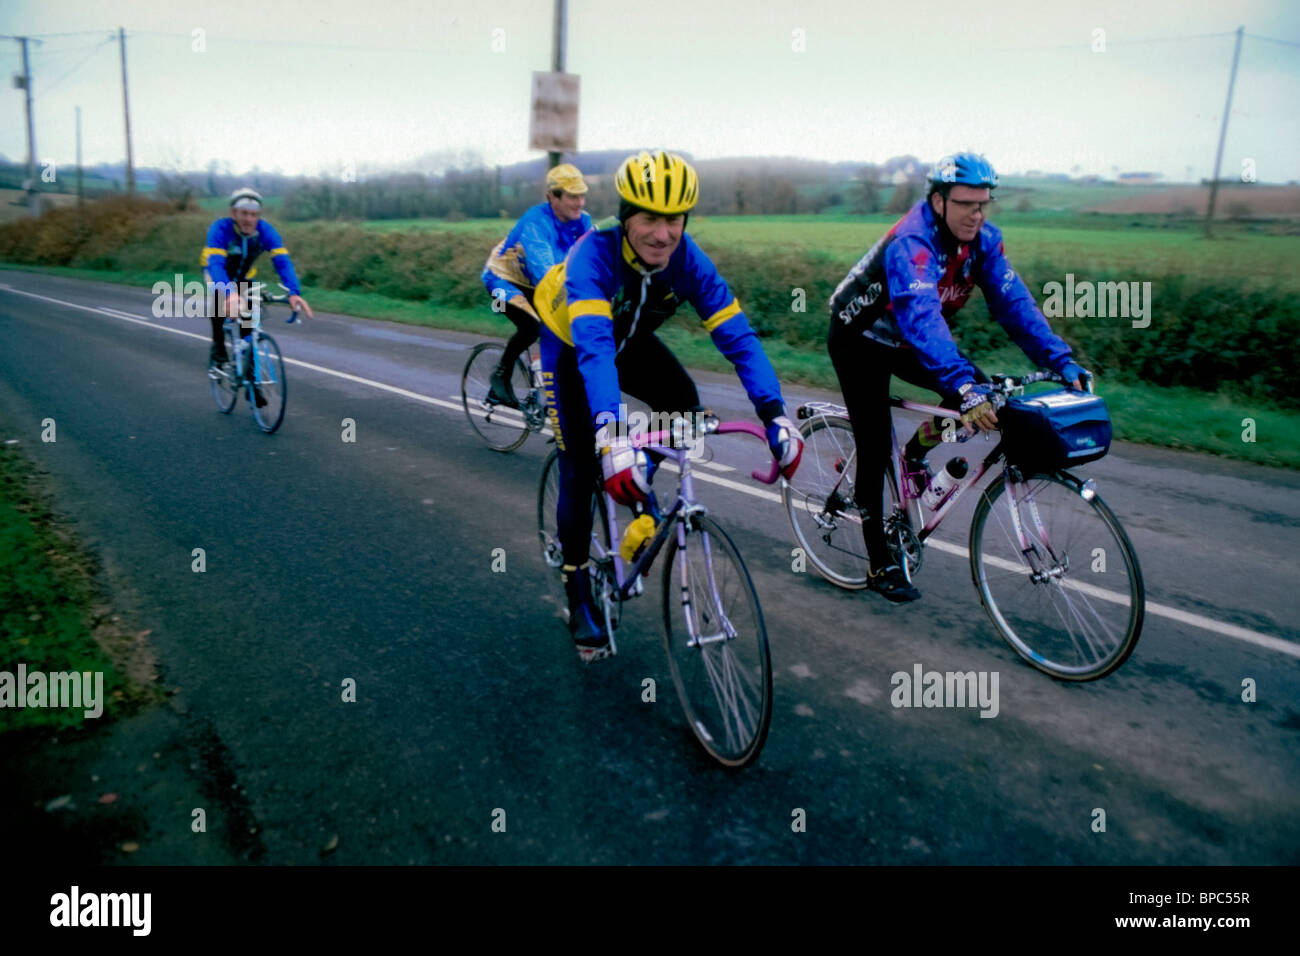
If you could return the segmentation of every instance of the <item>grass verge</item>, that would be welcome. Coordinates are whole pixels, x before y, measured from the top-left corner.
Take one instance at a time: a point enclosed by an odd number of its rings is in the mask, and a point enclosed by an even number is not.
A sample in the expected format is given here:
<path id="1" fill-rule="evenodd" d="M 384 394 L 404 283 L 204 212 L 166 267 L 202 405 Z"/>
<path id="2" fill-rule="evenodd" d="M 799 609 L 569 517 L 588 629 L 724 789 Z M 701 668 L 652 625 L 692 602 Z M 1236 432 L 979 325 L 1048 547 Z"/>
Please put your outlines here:
<path id="1" fill-rule="evenodd" d="M 87 672 L 103 674 L 102 715 L 94 720 L 106 720 L 130 710 L 151 696 L 141 679 L 153 675 L 144 635 L 127 633 L 96 584 L 95 564 L 55 514 L 40 489 L 38 471 L 17 445 L 0 444 L 0 671 L 16 684 L 19 663 L 25 665 L 26 673 Z M 60 729 L 86 724 L 85 707 L 17 706 L 16 698 L 0 708 L 0 734 L 42 727 Z M 25 688 L 14 688 L 26 701 Z"/>
<path id="2" fill-rule="evenodd" d="M 1259 401 L 1243 398 L 1227 392 L 1211 393 L 1190 389 L 1098 380 L 1098 391 L 1108 399 L 1117 439 L 1162 447 L 1199 451 L 1233 459 L 1300 470 L 1300 415 Z M 474 333 L 503 339 L 510 330 L 509 322 L 485 309 L 463 309 L 385 297 L 376 294 L 307 288 L 304 292 L 314 308 L 324 311 Z M 838 390 L 838 383 L 825 350 L 811 351 L 771 337 L 763 344 L 782 381 Z M 732 367 L 705 336 L 678 320 L 664 327 L 659 334 L 686 366 L 727 373 Z M 160 278 L 156 273 L 123 272 L 51 266 L 13 266 L 26 271 L 149 287 Z M 1028 370 L 1028 360 L 1013 348 L 971 353 L 986 371 L 1014 373 Z M 933 395 L 896 380 L 895 392 L 909 398 L 932 400 Z"/>

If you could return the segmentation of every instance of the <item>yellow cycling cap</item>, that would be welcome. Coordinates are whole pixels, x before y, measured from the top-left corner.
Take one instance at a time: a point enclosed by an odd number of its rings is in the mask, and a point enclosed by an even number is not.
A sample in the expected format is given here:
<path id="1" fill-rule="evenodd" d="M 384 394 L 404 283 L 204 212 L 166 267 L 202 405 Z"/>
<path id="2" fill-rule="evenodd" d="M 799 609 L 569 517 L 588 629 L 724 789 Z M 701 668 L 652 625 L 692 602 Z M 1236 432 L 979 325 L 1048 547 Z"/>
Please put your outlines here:
<path id="1" fill-rule="evenodd" d="M 548 171 L 546 182 L 547 190 L 560 189 L 571 194 L 580 195 L 588 192 L 588 187 L 581 172 L 574 165 L 565 163 L 557 166 Z"/>

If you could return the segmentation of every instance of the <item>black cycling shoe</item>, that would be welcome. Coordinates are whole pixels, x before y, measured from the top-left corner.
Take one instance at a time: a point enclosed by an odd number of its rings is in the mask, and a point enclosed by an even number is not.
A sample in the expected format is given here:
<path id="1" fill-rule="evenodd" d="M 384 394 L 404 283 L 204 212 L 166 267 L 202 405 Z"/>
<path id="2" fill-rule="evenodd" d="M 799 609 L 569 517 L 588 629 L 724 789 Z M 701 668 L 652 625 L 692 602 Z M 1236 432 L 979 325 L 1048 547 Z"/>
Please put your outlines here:
<path id="1" fill-rule="evenodd" d="M 513 392 L 512 386 L 502 366 L 497 366 L 490 377 L 490 388 L 487 401 L 516 409 L 520 407 L 518 401 Z"/>
<path id="2" fill-rule="evenodd" d="M 570 634 L 581 661 L 587 662 L 612 656 L 612 650 L 609 637 L 604 628 L 594 607 L 588 603 L 571 609 L 569 624 Z"/>
<path id="3" fill-rule="evenodd" d="M 906 603 L 918 600 L 923 596 L 907 579 L 899 565 L 890 565 L 878 573 L 868 572 L 867 588 L 880 594 L 892 603 Z"/>
<path id="4" fill-rule="evenodd" d="M 569 631 L 581 661 L 588 662 L 612 655 L 610 639 L 603 622 L 603 617 L 596 608 L 591 594 L 589 569 L 585 567 L 563 572 L 564 584 L 569 606 Z"/>
<path id="5" fill-rule="evenodd" d="M 253 391 L 256 406 L 260 408 L 265 407 L 268 403 L 258 387 L 254 386 Z"/>

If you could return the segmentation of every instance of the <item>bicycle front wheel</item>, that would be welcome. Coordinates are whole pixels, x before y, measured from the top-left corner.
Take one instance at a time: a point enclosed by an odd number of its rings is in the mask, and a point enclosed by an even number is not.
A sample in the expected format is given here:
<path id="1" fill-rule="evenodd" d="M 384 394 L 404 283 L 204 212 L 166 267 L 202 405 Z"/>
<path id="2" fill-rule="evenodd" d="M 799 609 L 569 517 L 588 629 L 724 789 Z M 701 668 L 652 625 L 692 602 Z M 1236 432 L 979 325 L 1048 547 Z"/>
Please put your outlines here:
<path id="1" fill-rule="evenodd" d="M 1145 593 L 1139 564 L 1126 535 L 1112 511 L 1088 487 L 1064 472 L 1009 483 L 1004 474 L 982 493 L 972 521 L 970 551 L 972 576 L 982 601 L 996 628 L 1018 654 L 1034 667 L 1057 678 L 1078 681 L 1097 679 L 1111 673 L 1125 661 L 1138 641 L 1144 617 Z"/>
<path id="2" fill-rule="evenodd" d="M 235 369 L 233 362 L 235 354 L 233 330 L 228 326 L 223 331 L 226 353 L 228 360 L 224 368 L 209 368 L 209 377 L 211 393 L 219 411 L 223 414 L 229 414 L 237 401 L 238 391 L 234 383 Z"/>
<path id="3" fill-rule="evenodd" d="M 258 333 L 250 376 L 253 382 L 253 411 L 256 422 L 265 433 L 274 433 L 282 423 L 287 402 L 287 385 L 284 366 L 278 346 L 272 337 L 264 333 Z"/>
<path id="4" fill-rule="evenodd" d="M 529 424 L 522 411 L 492 400 L 489 394 L 492 373 L 504 357 L 504 344 L 487 342 L 478 345 L 472 350 L 463 371 L 461 385 L 462 403 L 471 427 L 493 450 L 505 453 L 515 450 L 526 440 L 530 430 Z M 528 370 L 521 360 L 516 362 L 512 370 L 511 383 L 516 399 L 522 399 L 528 395 L 532 385 Z"/>
<path id="5" fill-rule="evenodd" d="M 687 528 L 684 547 L 676 535 L 668 545 L 663 577 L 665 642 L 673 680 L 692 732 L 708 754 L 727 767 L 743 767 L 756 759 L 765 742 L 770 723 L 772 704 L 771 662 L 762 611 L 751 578 L 733 542 L 710 517 L 697 516 Z"/>
<path id="6" fill-rule="evenodd" d="M 805 443 L 802 460 L 793 478 L 782 483 L 783 501 L 796 539 L 814 568 L 828 580 L 844 589 L 861 589 L 867 584 L 867 560 L 862 529 L 862 515 L 854 500 L 857 463 L 855 441 L 850 423 L 842 418 L 816 417 L 804 422 L 800 430 Z"/>

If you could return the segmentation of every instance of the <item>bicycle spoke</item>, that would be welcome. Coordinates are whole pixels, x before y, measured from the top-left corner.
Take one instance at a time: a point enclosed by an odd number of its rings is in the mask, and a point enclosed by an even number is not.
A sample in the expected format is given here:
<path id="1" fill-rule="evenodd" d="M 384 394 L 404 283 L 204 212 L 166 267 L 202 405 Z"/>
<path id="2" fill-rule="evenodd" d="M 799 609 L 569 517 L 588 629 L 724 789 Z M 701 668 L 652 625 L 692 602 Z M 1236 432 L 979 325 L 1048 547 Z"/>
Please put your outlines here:
<path id="1" fill-rule="evenodd" d="M 771 677 L 765 630 L 752 583 L 733 545 L 709 518 L 700 518 L 699 529 L 670 544 L 664 572 L 665 643 L 674 680 L 689 723 L 698 740 L 716 759 L 730 766 L 742 766 L 755 758 L 766 736 L 771 711 L 770 698 Z"/>
<path id="2" fill-rule="evenodd" d="M 1059 677 L 1088 680 L 1109 673 L 1127 657 L 1140 634 L 1142 587 L 1140 571 L 1126 536 L 1098 498 L 1085 499 L 1072 484 L 1056 476 L 1040 476 L 1019 483 L 996 482 L 981 496 L 972 525 L 971 562 L 976 585 L 995 625 L 1016 651 L 1039 668 Z M 1123 587 L 1119 590 L 1091 583 L 1086 576 L 1103 573 Z"/>
<path id="3" fill-rule="evenodd" d="M 815 569 L 833 583 L 846 588 L 860 588 L 866 585 L 866 555 L 859 510 L 855 501 L 856 449 L 849 423 L 845 419 L 817 417 L 806 422 L 801 430 L 805 443 L 801 465 L 794 477 L 782 485 L 783 500 L 798 543 Z"/>

